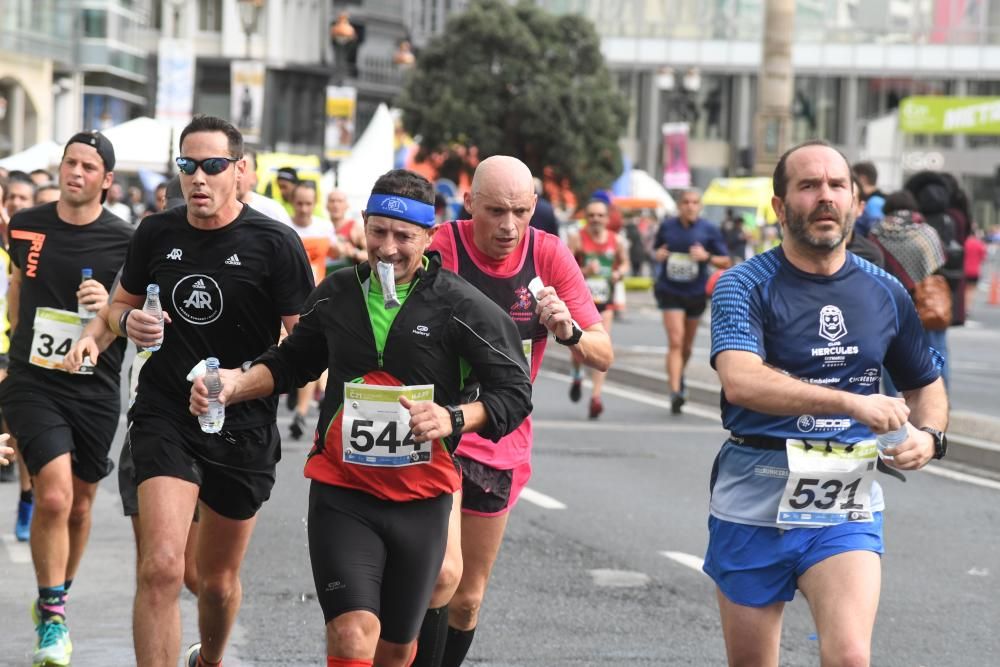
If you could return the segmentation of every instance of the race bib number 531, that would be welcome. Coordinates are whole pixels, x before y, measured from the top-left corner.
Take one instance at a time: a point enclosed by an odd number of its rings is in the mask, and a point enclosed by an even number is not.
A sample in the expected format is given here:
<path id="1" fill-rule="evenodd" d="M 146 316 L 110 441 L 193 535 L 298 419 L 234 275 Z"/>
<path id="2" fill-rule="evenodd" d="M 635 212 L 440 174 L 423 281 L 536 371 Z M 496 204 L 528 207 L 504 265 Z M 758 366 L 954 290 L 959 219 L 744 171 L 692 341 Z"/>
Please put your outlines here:
<path id="1" fill-rule="evenodd" d="M 838 443 L 820 443 L 810 446 L 801 440 L 789 439 L 786 444 L 789 472 L 786 487 L 779 504 L 777 520 L 779 527 L 819 527 L 849 522 L 870 522 L 873 518 L 871 508 L 871 490 L 876 471 L 877 452 L 874 440 L 862 441 L 850 446 Z"/>
<path id="2" fill-rule="evenodd" d="M 430 463 L 432 454 L 432 443 L 418 443 L 413 441 L 409 426 L 410 414 L 399 402 L 399 396 L 405 396 L 412 401 L 433 401 L 434 385 L 391 386 L 345 383 L 342 426 L 342 445 L 344 462 L 350 464 L 383 467 L 395 467 Z"/>

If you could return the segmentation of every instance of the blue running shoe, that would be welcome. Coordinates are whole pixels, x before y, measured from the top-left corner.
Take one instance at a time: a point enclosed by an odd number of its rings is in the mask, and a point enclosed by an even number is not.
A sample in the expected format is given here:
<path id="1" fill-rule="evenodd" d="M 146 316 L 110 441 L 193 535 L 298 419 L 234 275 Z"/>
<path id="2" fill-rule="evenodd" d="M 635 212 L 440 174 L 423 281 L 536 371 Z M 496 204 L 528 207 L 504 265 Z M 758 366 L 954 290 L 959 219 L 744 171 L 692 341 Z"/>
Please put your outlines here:
<path id="1" fill-rule="evenodd" d="M 27 542 L 30 538 L 30 530 L 33 513 L 33 502 L 26 502 L 19 500 L 18 502 L 17 517 L 15 527 L 15 535 L 17 540 L 21 542 Z"/>

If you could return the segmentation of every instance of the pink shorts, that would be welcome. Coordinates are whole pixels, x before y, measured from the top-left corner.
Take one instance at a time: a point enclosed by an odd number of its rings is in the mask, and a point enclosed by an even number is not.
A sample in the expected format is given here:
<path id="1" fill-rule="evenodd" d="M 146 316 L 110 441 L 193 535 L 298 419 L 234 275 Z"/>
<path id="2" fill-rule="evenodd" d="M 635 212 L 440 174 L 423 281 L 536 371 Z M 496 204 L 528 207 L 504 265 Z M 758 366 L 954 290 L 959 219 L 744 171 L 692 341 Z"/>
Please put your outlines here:
<path id="1" fill-rule="evenodd" d="M 479 516 L 500 516 L 510 511 L 514 506 L 531 475 L 531 463 L 526 462 L 511 469 L 497 469 L 470 458 L 458 455 L 456 457 L 462 469 L 462 512 Z"/>

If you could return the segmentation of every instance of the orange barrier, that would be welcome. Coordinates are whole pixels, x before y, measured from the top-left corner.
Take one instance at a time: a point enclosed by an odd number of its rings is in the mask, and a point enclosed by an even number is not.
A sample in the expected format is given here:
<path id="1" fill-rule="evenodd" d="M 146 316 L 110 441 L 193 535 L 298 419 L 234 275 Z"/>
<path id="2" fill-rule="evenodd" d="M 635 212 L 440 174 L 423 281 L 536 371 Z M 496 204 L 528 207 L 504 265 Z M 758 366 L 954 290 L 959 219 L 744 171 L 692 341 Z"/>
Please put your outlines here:
<path id="1" fill-rule="evenodd" d="M 991 279 L 989 291 L 988 304 L 995 306 L 1000 306 L 1000 271 L 994 270 L 991 273 Z"/>

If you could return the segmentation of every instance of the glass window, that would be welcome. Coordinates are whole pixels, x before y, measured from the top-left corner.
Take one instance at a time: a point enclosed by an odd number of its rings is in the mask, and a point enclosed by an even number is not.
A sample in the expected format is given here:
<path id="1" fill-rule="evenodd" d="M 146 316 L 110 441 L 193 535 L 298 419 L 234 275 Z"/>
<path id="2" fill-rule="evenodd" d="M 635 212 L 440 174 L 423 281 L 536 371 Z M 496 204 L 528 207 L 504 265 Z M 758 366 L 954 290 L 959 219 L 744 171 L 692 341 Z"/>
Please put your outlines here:
<path id="1" fill-rule="evenodd" d="M 222 0 L 199 0 L 199 12 L 198 27 L 201 32 L 221 32 L 222 26 Z"/>
<path id="2" fill-rule="evenodd" d="M 841 79 L 832 77 L 796 77 L 792 105 L 792 142 L 796 143 L 812 139 L 822 139 L 835 143 L 842 143 L 839 107 L 840 101 Z"/>
<path id="3" fill-rule="evenodd" d="M 105 10 L 91 9 L 82 9 L 82 15 L 83 33 L 84 37 L 95 38 L 105 38 L 108 36 L 107 29 L 107 13 Z"/>

